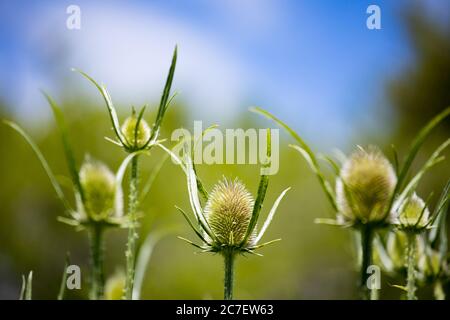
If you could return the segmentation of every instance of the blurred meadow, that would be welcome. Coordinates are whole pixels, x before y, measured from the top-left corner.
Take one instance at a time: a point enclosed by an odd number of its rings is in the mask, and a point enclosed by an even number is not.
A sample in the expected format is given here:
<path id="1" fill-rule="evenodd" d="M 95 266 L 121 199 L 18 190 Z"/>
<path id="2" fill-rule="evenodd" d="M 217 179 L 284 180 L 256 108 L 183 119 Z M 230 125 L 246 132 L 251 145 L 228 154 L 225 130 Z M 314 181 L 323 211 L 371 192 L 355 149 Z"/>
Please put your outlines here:
<path id="1" fill-rule="evenodd" d="M 128 116 L 131 106 L 150 105 L 144 117 L 150 124 L 154 119 L 174 45 L 178 43 L 179 57 L 173 88 L 178 93 L 163 122 L 161 137 L 170 139 L 172 130 L 182 127 L 192 130 L 194 120 L 202 120 L 205 126 L 217 123 L 221 128 L 274 128 L 273 124 L 249 112 L 247 107 L 257 105 L 269 110 L 288 123 L 312 145 L 315 151 L 331 154 L 336 147 L 347 153 L 359 145 L 377 144 L 391 158 L 391 143 L 404 155 L 416 132 L 431 118 L 450 104 L 450 6 L 448 1 L 377 1 L 382 13 L 382 30 L 369 30 L 366 26 L 368 1 L 195 1 L 75 1 L 81 9 L 81 30 L 66 29 L 66 9 L 72 1 L 1 1 L 0 9 L 0 118 L 15 120 L 35 138 L 66 192 L 71 195 L 71 183 L 55 121 L 40 89 L 51 94 L 63 109 L 78 163 L 88 154 L 103 161 L 115 172 L 127 154 L 103 138 L 113 134 L 104 102 L 93 86 L 70 69 L 75 67 L 87 72 L 108 87 L 122 120 Z M 351 231 L 314 224 L 314 218 L 334 215 L 316 179 L 298 153 L 287 147 L 292 139 L 280 130 L 280 171 L 270 179 L 264 216 L 283 188 L 291 187 L 264 239 L 282 238 L 281 242 L 260 250 L 264 257 L 246 256 L 237 260 L 235 297 L 241 299 L 357 299 L 357 276 Z M 18 299 L 22 274 L 34 270 L 33 299 L 54 299 L 58 293 L 66 252 L 70 252 L 71 262 L 88 271 L 89 259 L 87 236 L 55 220 L 64 210 L 34 153 L 18 134 L 1 123 L 0 129 L 0 299 Z M 223 265 L 213 254 L 195 254 L 196 250 L 175 237 L 195 238 L 175 206 L 190 209 L 184 174 L 178 166 L 167 160 L 140 208 L 143 215 L 140 231 L 142 242 L 149 232 L 165 232 L 156 247 L 147 270 L 142 295 L 143 299 L 218 299 L 222 297 Z M 209 189 L 223 176 L 241 178 L 255 196 L 259 179 L 259 165 L 199 165 L 198 172 Z M 126 230 L 111 230 L 106 233 L 106 276 L 125 269 Z M 450 176 L 450 164 L 446 161 L 437 166 L 423 180 L 418 191 L 439 193 Z M 433 134 L 415 161 L 419 164 L 450 134 L 450 123 L 447 119 Z M 383 276 L 381 299 L 397 299 L 401 292 L 390 286 L 402 281 Z M 142 183 L 164 154 L 155 149 L 150 157 L 143 158 Z M 88 298 L 88 276 L 83 276 L 82 290 L 68 290 L 67 298 Z M 419 298 L 432 298 L 429 287 L 418 291 Z"/>

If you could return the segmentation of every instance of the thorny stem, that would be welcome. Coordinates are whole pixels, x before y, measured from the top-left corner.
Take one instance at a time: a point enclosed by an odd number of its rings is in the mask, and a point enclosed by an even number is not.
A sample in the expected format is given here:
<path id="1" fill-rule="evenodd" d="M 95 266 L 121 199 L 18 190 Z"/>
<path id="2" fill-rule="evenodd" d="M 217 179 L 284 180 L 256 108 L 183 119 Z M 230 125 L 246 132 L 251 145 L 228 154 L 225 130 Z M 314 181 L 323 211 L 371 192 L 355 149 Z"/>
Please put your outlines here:
<path id="1" fill-rule="evenodd" d="M 136 156 L 132 159 L 131 168 L 130 186 L 129 195 L 129 203 L 128 216 L 130 225 L 129 226 L 128 238 L 126 254 L 126 263 L 127 267 L 126 284 L 124 294 L 124 299 L 131 300 L 132 296 L 134 282 L 135 270 L 135 265 L 137 245 L 136 244 L 139 236 L 137 230 L 137 218 L 138 196 L 138 157 Z"/>
<path id="2" fill-rule="evenodd" d="M 360 275 L 361 276 L 360 281 L 360 288 L 362 297 L 364 300 L 368 300 L 372 298 L 372 296 L 369 288 L 367 282 L 369 275 L 367 271 L 372 262 L 372 250 L 373 230 L 371 226 L 363 225 L 360 230 L 361 234 L 361 245 L 362 255 Z"/>
<path id="3" fill-rule="evenodd" d="M 224 300 L 232 300 L 233 298 L 233 292 L 234 270 L 234 266 L 235 252 L 231 249 L 226 249 L 223 254 L 224 256 L 224 265 L 225 269 L 224 280 Z"/>
<path id="4" fill-rule="evenodd" d="M 416 246 L 416 235 L 412 233 L 408 233 L 408 237 L 407 260 L 407 300 L 416 300 L 417 298 L 415 294 L 416 290 L 415 279 L 415 258 Z"/>
<path id="5" fill-rule="evenodd" d="M 103 295 L 104 287 L 103 259 L 103 245 L 102 241 L 103 231 L 102 226 L 98 224 L 94 224 L 90 230 L 91 261 L 92 265 L 92 282 L 91 291 L 90 295 L 92 300 L 97 300 L 102 299 Z"/>

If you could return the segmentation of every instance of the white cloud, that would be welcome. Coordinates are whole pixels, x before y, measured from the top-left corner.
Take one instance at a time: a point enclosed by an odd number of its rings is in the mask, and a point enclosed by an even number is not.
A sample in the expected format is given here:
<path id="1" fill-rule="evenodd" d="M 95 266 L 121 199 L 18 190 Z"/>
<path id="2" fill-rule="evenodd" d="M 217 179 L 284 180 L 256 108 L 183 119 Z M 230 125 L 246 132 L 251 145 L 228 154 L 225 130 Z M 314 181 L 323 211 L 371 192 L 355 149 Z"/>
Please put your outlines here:
<path id="1" fill-rule="evenodd" d="M 166 78 L 174 45 L 179 44 L 179 56 L 173 89 L 180 90 L 179 100 L 187 102 L 188 106 L 193 107 L 194 116 L 210 119 L 214 121 L 230 119 L 242 101 L 246 83 L 245 75 L 249 72 L 222 43 L 206 30 L 197 30 L 193 25 L 177 20 L 166 14 L 144 7 L 120 4 L 92 5 L 87 2 L 80 4 L 82 14 L 81 31 L 72 31 L 65 28 L 65 10 L 53 8 L 46 11 L 48 18 L 38 20 L 30 24 L 28 35 L 34 54 L 44 61 L 49 61 L 58 49 L 64 53 L 63 64 L 69 77 L 70 67 L 77 67 L 89 73 L 98 80 L 105 83 L 119 106 L 141 105 L 145 103 L 158 101 Z M 27 84 L 27 90 L 35 90 L 36 94 L 26 94 L 22 97 L 17 97 L 22 105 L 31 106 L 39 96 L 37 89 L 41 87 L 41 83 Z M 24 77 L 31 79 L 42 79 L 49 75 L 42 74 L 34 75 L 36 68 L 26 70 Z M 78 78 L 87 94 L 97 94 L 92 88 L 84 85 L 85 80 Z M 40 72 L 46 72 L 45 68 L 41 68 Z"/>

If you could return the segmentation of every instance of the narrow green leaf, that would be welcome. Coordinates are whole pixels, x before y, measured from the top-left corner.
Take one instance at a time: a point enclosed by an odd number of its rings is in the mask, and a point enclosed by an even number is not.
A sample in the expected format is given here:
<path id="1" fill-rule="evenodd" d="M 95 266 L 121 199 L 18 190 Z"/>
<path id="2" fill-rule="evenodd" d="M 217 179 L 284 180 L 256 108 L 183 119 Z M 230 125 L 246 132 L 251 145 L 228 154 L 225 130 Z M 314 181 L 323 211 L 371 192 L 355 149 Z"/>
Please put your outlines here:
<path id="1" fill-rule="evenodd" d="M 65 263 L 62 277 L 59 292 L 57 298 L 57 300 L 63 300 L 65 292 L 67 279 L 67 269 L 70 264 L 70 253 L 68 252 L 67 251 L 66 256 Z"/>
<path id="2" fill-rule="evenodd" d="M 265 233 L 271 222 L 275 214 L 280 203 L 284 196 L 290 189 L 291 188 L 288 188 L 284 190 L 276 200 L 271 210 L 270 211 L 268 216 L 264 224 L 255 240 L 255 243 L 258 243 L 262 237 Z"/>
<path id="3" fill-rule="evenodd" d="M 162 95 L 161 99 L 160 104 L 156 118 L 155 123 L 152 129 L 152 134 L 149 140 L 149 142 L 154 139 L 158 135 L 160 127 L 166 111 L 168 107 L 168 101 L 173 80 L 176 66 L 177 58 L 177 45 L 174 50 L 171 64 Z"/>
<path id="4" fill-rule="evenodd" d="M 259 216 L 265 197 L 268 186 L 269 180 L 269 176 L 267 175 L 261 174 L 258 189 L 257 196 L 254 205 L 251 219 L 247 228 L 246 234 L 241 244 L 247 243 L 248 239 L 254 230 L 256 226 Z M 269 129 L 267 136 L 267 159 L 270 159 L 271 155 L 271 134 Z M 265 164 L 267 166 L 271 164 Z"/>
<path id="5" fill-rule="evenodd" d="M 43 94 L 47 100 L 53 112 L 56 121 L 58 125 L 62 140 L 65 155 L 67 160 L 68 168 L 72 178 L 72 181 L 76 189 L 79 193 L 82 201 L 84 204 L 84 192 L 81 185 L 79 177 L 78 170 L 75 159 L 73 150 L 69 141 L 68 135 L 68 131 L 66 123 L 63 114 L 61 110 L 54 100 L 46 93 L 42 91 Z"/>
<path id="6" fill-rule="evenodd" d="M 117 137 L 122 144 L 123 145 L 128 145 L 127 141 L 125 137 L 122 133 L 120 129 L 120 125 L 116 110 L 113 104 L 109 93 L 104 85 L 99 85 L 94 79 L 84 72 L 73 68 L 72 71 L 78 72 L 87 79 L 94 84 L 101 94 L 106 104 L 114 130 Z"/>
<path id="7" fill-rule="evenodd" d="M 22 275 L 22 282 L 21 289 L 19 297 L 19 300 L 23 300 L 25 299 L 25 295 L 26 285 L 27 283 L 24 275 Z"/>
<path id="8" fill-rule="evenodd" d="M 418 152 L 423 144 L 425 140 L 434 128 L 450 114 L 450 107 L 448 107 L 436 116 L 430 121 L 428 122 L 426 126 L 421 129 L 418 134 L 413 141 L 411 145 L 410 149 L 402 166 L 399 175 L 395 189 L 386 213 L 386 217 L 388 215 L 393 204 L 396 196 L 402 189 L 408 174 L 410 168 Z"/>
<path id="9" fill-rule="evenodd" d="M 176 206 L 176 208 L 183 216 L 188 223 L 189 225 L 198 237 L 205 243 L 209 245 L 211 245 L 210 244 L 201 233 L 201 232 L 197 230 L 197 229 L 192 222 L 186 213 L 185 211 L 180 208 Z"/>
<path id="10" fill-rule="evenodd" d="M 332 193 L 327 185 L 328 184 L 323 174 L 320 169 L 318 161 L 315 155 L 310 148 L 298 134 L 285 123 L 270 113 L 258 107 L 252 107 L 249 111 L 260 114 L 273 121 L 281 127 L 285 129 L 295 140 L 299 145 L 300 149 L 304 150 L 304 154 L 302 151 L 302 155 L 307 154 L 308 156 L 307 161 L 310 162 L 310 166 L 315 169 L 313 170 L 316 175 L 330 202 L 334 210 L 338 211 L 336 202 Z"/>
<path id="11" fill-rule="evenodd" d="M 319 168 L 314 162 L 313 158 L 311 158 L 311 155 L 304 149 L 297 145 L 290 145 L 288 146 L 296 150 L 302 155 L 309 165 L 311 169 L 315 174 L 318 178 L 321 185 L 329 201 L 332 205 L 336 212 L 337 211 L 338 211 L 334 193 L 332 188 L 328 181 L 325 179 Z M 339 171 L 338 174 L 339 176 Z"/>
<path id="12" fill-rule="evenodd" d="M 157 232 L 148 234 L 141 247 L 140 247 L 136 263 L 136 267 L 134 283 L 133 291 L 132 296 L 132 300 L 139 300 L 141 294 L 142 288 L 144 281 L 146 272 L 155 247 L 161 239 L 165 236 L 170 233 L 169 229 Z"/>
<path id="13" fill-rule="evenodd" d="M 26 283 L 25 296 L 25 300 L 32 300 L 32 287 L 33 275 L 33 271 L 30 271 L 28 275 Z"/>
<path id="14" fill-rule="evenodd" d="M 450 203 L 450 180 L 449 180 L 444 188 L 433 212 L 433 216 L 436 217 L 431 226 L 432 227 L 429 233 L 428 238 L 430 244 L 433 248 L 437 247 L 439 240 L 439 245 L 438 249 L 442 257 L 445 257 L 447 254 L 448 243 L 447 236 L 447 228 L 446 223 L 449 205 Z"/>
<path id="15" fill-rule="evenodd" d="M 4 119 L 4 123 L 9 126 L 20 134 L 32 148 L 42 165 L 58 197 L 62 202 L 65 207 L 67 211 L 72 211 L 71 207 L 64 194 L 58 182 L 49 165 L 36 143 L 32 139 L 20 126 L 13 122 Z"/>

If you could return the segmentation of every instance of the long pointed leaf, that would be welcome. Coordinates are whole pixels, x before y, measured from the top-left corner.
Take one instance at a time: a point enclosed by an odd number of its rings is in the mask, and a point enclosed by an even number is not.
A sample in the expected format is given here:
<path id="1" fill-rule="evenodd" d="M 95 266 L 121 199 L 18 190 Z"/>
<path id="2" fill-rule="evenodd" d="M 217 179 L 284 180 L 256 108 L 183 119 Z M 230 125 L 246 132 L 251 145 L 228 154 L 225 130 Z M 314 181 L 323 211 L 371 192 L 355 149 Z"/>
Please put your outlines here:
<path id="1" fill-rule="evenodd" d="M 128 145 L 127 141 L 125 137 L 122 133 L 120 129 L 120 125 L 116 110 L 113 104 L 109 93 L 104 85 L 99 85 L 94 79 L 84 72 L 73 68 L 72 70 L 79 73 L 87 79 L 94 84 L 101 94 L 106 104 L 114 130 L 117 137 L 122 144 L 123 145 Z"/>
<path id="2" fill-rule="evenodd" d="M 32 139 L 21 127 L 12 121 L 4 120 L 4 123 L 9 126 L 20 134 L 26 141 L 31 147 L 41 163 L 58 197 L 62 202 L 65 207 L 68 211 L 73 211 L 61 188 L 47 161 L 40 150 L 36 143 Z"/>
<path id="3" fill-rule="evenodd" d="M 314 167 L 314 171 L 332 206 L 335 211 L 338 211 L 337 205 L 333 195 L 327 187 L 327 185 L 325 177 L 321 171 L 318 161 L 315 155 L 310 148 L 298 134 L 285 123 L 270 113 L 258 107 L 252 107 L 249 111 L 260 114 L 273 121 L 281 127 L 285 129 L 295 140 L 305 152 L 310 160 L 312 167 Z"/>
<path id="4" fill-rule="evenodd" d="M 61 281 L 60 288 L 58 295 L 57 300 L 63 300 L 64 298 L 65 291 L 67 284 L 66 285 L 67 279 L 67 269 L 70 264 L 70 255 L 71 254 L 67 253 L 62 277 Z"/>
<path id="5" fill-rule="evenodd" d="M 78 170 L 75 159 L 73 150 L 69 141 L 67 126 L 63 114 L 61 110 L 54 100 L 46 93 L 42 91 L 43 94 L 47 100 L 53 112 L 56 121 L 58 125 L 62 140 L 64 151 L 66 158 L 68 166 L 72 179 L 72 181 L 76 189 L 79 193 L 82 201 L 84 204 L 84 192 L 81 185 L 79 177 Z"/>
<path id="6" fill-rule="evenodd" d="M 282 199 L 286 193 L 286 192 L 290 190 L 290 188 L 288 188 L 284 190 L 276 200 L 272 208 L 269 213 L 268 217 L 267 217 L 265 222 L 258 235 L 255 240 L 256 245 L 264 235 L 272 220 Z"/>

